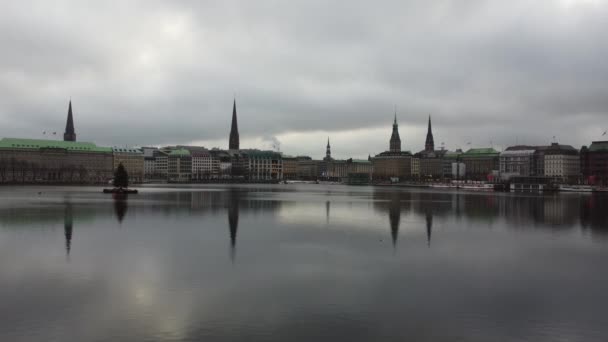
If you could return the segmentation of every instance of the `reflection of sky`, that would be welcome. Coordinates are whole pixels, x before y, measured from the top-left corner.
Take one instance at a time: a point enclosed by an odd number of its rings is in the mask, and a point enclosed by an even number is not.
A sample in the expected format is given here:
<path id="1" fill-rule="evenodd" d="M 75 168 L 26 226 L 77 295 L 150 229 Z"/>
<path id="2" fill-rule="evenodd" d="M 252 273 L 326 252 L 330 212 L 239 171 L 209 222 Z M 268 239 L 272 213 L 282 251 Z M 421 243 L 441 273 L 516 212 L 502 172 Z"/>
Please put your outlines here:
<path id="1" fill-rule="evenodd" d="M 505 340 L 604 340 L 608 333 L 602 313 L 606 303 L 604 262 L 608 254 L 604 240 L 594 240 L 577 226 L 557 230 L 513 227 L 508 219 L 477 220 L 477 214 L 458 220 L 450 213 L 433 218 L 433 241 L 430 249 L 426 243 L 426 221 L 422 212 L 399 202 L 376 198 L 373 203 L 359 198 L 349 202 L 341 196 L 323 196 L 314 201 L 296 202 L 292 193 L 282 202 L 283 195 L 245 192 L 198 198 L 194 206 L 183 196 L 178 201 L 190 210 L 171 211 L 171 215 L 150 209 L 157 195 L 143 196 L 130 202 L 123 223 L 117 223 L 111 202 L 97 201 L 94 196 L 73 205 L 73 231 L 71 255 L 66 259 L 63 222 L 35 223 L 35 230 L 25 225 L 0 228 L 0 318 L 0 340 L 20 341 L 35 340 L 207 340 L 311 340 L 331 337 L 342 340 Z M 234 264 L 229 257 L 228 207 L 236 202 L 239 208 L 237 248 Z M 390 243 L 389 210 L 397 202 L 401 215 L 397 250 Z M 54 204 L 50 199 L 49 209 L 64 212 L 63 197 L 58 195 Z M 326 199 L 330 200 L 329 221 L 326 225 Z M 220 208 L 212 212 L 200 207 L 208 205 Z M 272 200 L 272 205 L 257 200 Z M 167 198 L 159 198 L 166 207 Z"/>

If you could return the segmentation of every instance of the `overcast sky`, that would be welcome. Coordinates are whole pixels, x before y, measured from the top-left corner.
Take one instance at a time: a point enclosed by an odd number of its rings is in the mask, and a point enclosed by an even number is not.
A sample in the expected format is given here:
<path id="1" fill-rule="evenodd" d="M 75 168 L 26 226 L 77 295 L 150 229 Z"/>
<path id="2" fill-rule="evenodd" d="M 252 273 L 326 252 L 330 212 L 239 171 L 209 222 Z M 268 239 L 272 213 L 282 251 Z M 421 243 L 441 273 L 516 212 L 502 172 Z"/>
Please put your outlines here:
<path id="1" fill-rule="evenodd" d="M 3 1 L 0 12 L 0 137 L 43 138 L 42 131 L 64 133 L 68 100 L 72 97 L 78 140 L 107 145 L 139 145 L 194 144 L 227 148 L 233 97 L 236 93 L 241 148 L 271 148 L 274 138 L 281 142 L 281 152 L 322 157 L 328 135 L 331 139 L 334 158 L 363 157 L 387 150 L 396 105 L 403 150 L 419 151 L 423 148 L 428 115 L 432 115 L 436 148 L 444 142 L 447 149 L 494 146 L 499 149 L 516 143 L 545 144 L 554 140 L 577 147 L 601 138 L 608 125 L 608 0 L 505 1 L 455 0 L 370 2 L 313 0 L 301 1 L 49 1 Z"/>

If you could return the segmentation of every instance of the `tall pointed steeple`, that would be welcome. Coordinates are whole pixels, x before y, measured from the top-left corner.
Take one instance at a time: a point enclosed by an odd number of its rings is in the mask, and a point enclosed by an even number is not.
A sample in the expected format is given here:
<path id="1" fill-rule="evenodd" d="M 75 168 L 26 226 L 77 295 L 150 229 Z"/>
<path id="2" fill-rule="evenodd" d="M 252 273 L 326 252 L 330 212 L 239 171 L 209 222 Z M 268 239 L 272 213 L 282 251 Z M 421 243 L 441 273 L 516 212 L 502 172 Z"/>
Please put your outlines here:
<path id="1" fill-rule="evenodd" d="M 331 156 L 331 149 L 329 137 L 328 137 L 326 149 L 326 157 L 323 159 L 328 161 L 332 159 Z"/>
<path id="2" fill-rule="evenodd" d="M 232 120 L 229 141 L 229 149 L 232 150 L 239 150 L 239 137 L 237 119 L 236 105 L 236 101 L 234 98 L 233 107 Z"/>
<path id="3" fill-rule="evenodd" d="M 431 116 L 429 114 L 428 125 L 428 129 L 425 144 L 425 151 L 428 152 L 434 152 L 434 140 L 432 132 L 431 120 Z"/>
<path id="4" fill-rule="evenodd" d="M 395 116 L 394 120 L 392 133 L 390 141 L 390 152 L 401 152 L 401 142 L 398 130 L 398 126 L 397 122 L 396 111 L 395 112 Z"/>
<path id="5" fill-rule="evenodd" d="M 76 141 L 76 137 L 73 120 L 72 108 L 71 99 L 70 99 L 67 118 L 66 127 L 64 134 L 64 141 Z"/>

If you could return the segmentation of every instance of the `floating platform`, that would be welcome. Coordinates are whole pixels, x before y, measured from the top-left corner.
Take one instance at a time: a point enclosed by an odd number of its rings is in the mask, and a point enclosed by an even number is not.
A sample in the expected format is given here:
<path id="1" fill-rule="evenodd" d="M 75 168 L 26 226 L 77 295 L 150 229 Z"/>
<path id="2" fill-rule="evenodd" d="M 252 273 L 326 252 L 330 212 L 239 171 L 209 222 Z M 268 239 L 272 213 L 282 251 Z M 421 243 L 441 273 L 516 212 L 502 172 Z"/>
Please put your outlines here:
<path id="1" fill-rule="evenodd" d="M 103 193 L 112 194 L 137 194 L 138 192 L 138 190 L 137 189 L 133 189 L 115 188 L 109 189 L 105 188 L 107 189 L 103 189 Z"/>

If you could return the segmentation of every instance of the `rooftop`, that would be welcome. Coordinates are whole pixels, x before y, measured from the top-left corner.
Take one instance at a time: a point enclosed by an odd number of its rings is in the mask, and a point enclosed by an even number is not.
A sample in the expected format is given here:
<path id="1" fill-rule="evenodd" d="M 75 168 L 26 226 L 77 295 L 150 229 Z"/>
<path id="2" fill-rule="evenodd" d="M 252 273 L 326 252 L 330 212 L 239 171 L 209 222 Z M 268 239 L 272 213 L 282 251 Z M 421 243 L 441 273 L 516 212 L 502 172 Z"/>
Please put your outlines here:
<path id="1" fill-rule="evenodd" d="M 189 151 L 185 149 L 174 149 L 169 151 L 169 156 L 178 156 L 176 157 L 183 156 L 190 156 L 190 151 Z"/>
<path id="2" fill-rule="evenodd" d="M 498 156 L 499 154 L 500 153 L 493 148 L 471 148 L 463 154 L 463 156 L 470 157 L 479 157 L 494 156 Z"/>
<path id="3" fill-rule="evenodd" d="M 115 153 L 128 153 L 143 154 L 143 151 L 139 149 L 135 148 L 125 147 L 112 147 L 112 151 Z"/>
<path id="4" fill-rule="evenodd" d="M 589 151 L 594 152 L 600 152 L 598 151 L 608 152 L 608 141 L 593 141 L 591 145 L 589 147 Z"/>
<path id="5" fill-rule="evenodd" d="M 0 140 L 0 148 L 21 149 L 33 149 L 50 148 L 65 149 L 70 151 L 89 152 L 102 152 L 111 153 L 113 148 L 98 146 L 90 142 L 76 142 L 57 140 L 29 139 L 13 138 L 4 138 Z"/>

